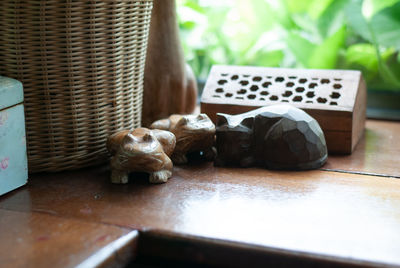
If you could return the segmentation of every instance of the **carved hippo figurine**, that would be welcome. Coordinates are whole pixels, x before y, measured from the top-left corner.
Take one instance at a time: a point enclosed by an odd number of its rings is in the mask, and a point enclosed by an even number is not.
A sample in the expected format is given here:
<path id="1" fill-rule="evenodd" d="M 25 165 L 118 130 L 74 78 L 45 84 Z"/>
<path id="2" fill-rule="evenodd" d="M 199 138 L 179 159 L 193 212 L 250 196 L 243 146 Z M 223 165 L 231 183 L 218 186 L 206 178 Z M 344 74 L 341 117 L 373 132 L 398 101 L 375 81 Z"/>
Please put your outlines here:
<path id="1" fill-rule="evenodd" d="M 202 152 L 205 158 L 210 161 L 214 160 L 216 152 L 213 146 L 215 141 L 215 126 L 206 114 L 201 114 L 197 115 L 171 115 L 169 118 L 156 121 L 149 127 L 152 129 L 158 129 L 171 131 L 176 137 L 176 146 L 171 158 L 175 164 L 184 164 L 188 162 L 187 158 L 187 154 L 193 152 Z"/>
<path id="2" fill-rule="evenodd" d="M 215 165 L 220 166 L 235 165 L 244 167 L 257 166 L 273 169 L 285 169 L 294 170 L 313 169 L 321 167 L 327 161 L 327 148 L 323 132 L 316 120 L 303 111 L 290 105 L 274 105 L 257 109 L 243 114 L 235 115 L 218 114 L 216 134 L 217 156 Z"/>
<path id="3" fill-rule="evenodd" d="M 172 175 L 173 164 L 169 157 L 172 153 L 175 147 L 176 141 L 174 134 L 168 131 L 158 130 L 152 130 L 145 128 L 139 128 L 132 130 L 124 130 L 116 133 L 110 136 L 107 141 L 107 148 L 112 156 L 110 164 L 111 166 L 111 183 L 127 183 L 129 173 L 135 171 L 151 173 L 149 179 L 150 183 L 165 183 Z"/>

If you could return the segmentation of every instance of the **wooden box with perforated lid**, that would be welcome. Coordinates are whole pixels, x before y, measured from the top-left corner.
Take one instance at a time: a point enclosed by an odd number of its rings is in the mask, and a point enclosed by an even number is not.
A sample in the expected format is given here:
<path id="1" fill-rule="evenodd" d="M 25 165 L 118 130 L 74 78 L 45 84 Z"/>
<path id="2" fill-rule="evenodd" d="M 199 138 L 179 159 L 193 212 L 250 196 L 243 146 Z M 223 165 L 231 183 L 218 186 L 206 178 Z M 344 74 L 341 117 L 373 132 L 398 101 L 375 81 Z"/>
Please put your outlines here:
<path id="1" fill-rule="evenodd" d="M 212 68 L 201 97 L 201 112 L 206 114 L 216 123 L 216 113 L 239 114 L 259 107 L 282 103 L 287 103 L 304 110 L 317 120 L 324 132 L 329 152 L 347 154 L 352 152 L 362 135 L 365 127 L 366 107 L 366 85 L 361 72 L 349 70 L 322 70 L 274 68 L 242 66 L 223 66 L 217 65 Z"/>

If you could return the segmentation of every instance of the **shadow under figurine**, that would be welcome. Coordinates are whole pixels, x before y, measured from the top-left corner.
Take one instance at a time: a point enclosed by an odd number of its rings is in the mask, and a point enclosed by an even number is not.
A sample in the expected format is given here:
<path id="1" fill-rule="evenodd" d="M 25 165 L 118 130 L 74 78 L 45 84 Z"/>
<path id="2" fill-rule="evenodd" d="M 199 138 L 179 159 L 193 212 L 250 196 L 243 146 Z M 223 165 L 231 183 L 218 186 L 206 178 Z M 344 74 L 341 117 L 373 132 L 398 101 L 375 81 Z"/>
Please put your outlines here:
<path id="1" fill-rule="evenodd" d="M 315 169 L 320 167 L 327 161 L 327 148 L 324 135 L 317 121 L 305 112 L 299 109 L 289 105 L 274 105 L 257 109 L 243 114 L 235 115 L 217 114 L 216 142 L 217 150 L 217 157 L 214 165 L 223 166 L 238 165 L 242 167 L 258 166 L 270 169 L 298 170 Z"/>
<path id="2" fill-rule="evenodd" d="M 116 133 L 110 136 L 107 141 L 107 148 L 112 156 L 110 164 L 111 166 L 111 183 L 127 183 L 128 179 L 129 173 L 134 171 L 150 173 L 149 183 L 165 183 L 172 175 L 173 164 L 169 157 L 172 153 L 175 147 L 176 141 L 175 137 L 170 131 L 156 130 L 152 130 L 145 128 L 138 128 L 133 130 L 124 130 Z"/>
<path id="3" fill-rule="evenodd" d="M 215 139 L 215 126 L 206 114 L 200 114 L 198 115 L 171 115 L 169 118 L 160 120 L 153 122 L 150 128 L 155 129 L 167 130 L 173 133 L 176 138 L 176 146 L 171 158 L 174 164 L 184 164 L 188 162 L 187 157 L 187 153 L 198 152 L 202 152 L 205 159 L 210 161 L 214 160 L 216 152 L 214 147 Z"/>

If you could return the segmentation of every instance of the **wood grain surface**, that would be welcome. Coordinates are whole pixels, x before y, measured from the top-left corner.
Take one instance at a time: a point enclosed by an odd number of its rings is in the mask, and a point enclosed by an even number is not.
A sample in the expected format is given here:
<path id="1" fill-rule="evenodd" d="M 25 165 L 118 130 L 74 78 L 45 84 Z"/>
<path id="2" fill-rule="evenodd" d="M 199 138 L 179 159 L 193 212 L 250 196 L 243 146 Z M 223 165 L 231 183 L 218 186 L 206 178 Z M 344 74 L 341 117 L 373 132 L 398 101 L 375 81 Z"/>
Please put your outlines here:
<path id="1" fill-rule="evenodd" d="M 330 157 L 324 169 L 304 172 L 283 172 L 252 168 L 216 168 L 210 163 L 194 163 L 184 166 L 176 166 L 168 183 L 160 185 L 150 185 L 146 174 L 132 174 L 128 185 L 114 185 L 109 182 L 110 171 L 107 165 L 75 171 L 52 174 L 31 174 L 29 185 L 0 198 L 0 261 L 8 266 L 17 266 L 32 262 L 42 267 L 73 266 L 85 260 L 97 260 L 96 254 L 132 230 L 159 230 L 157 234 L 172 233 L 171 241 L 190 235 L 186 242 L 190 244 L 190 238 L 224 241 L 234 247 L 243 244 L 276 252 L 281 252 L 306 260 L 310 254 L 326 264 L 346 264 L 400 265 L 400 186 L 398 160 L 400 124 L 391 122 L 368 121 L 366 134 L 354 153 L 346 158 Z M 110 258 L 106 258 L 99 265 L 108 266 Z M 134 242 L 130 242 L 128 247 L 134 255 Z M 142 251 L 150 256 L 158 251 L 147 250 Z M 25 243 L 18 243 L 17 237 L 22 237 Z M 117 253 L 119 246 L 112 246 Z M 144 240 L 149 246 L 150 240 Z"/>
<path id="2" fill-rule="evenodd" d="M 337 171 L 360 173 L 361 174 L 368 174 L 384 176 L 390 176 L 400 178 L 400 123 L 391 121 L 369 120 L 366 123 L 366 128 L 362 138 L 351 155 L 337 156 L 339 155 L 330 155 L 327 164 L 323 167 L 326 169 Z"/>
<path id="3" fill-rule="evenodd" d="M 62 218 L 51 215 L 51 213 L 29 212 L 19 212 L 0 209 L 0 267 L 73 267 L 80 264 L 89 258 L 90 256 L 103 248 L 106 248 L 101 252 L 103 256 L 97 255 L 97 260 L 100 261 L 108 254 L 116 254 L 107 245 L 128 234 L 129 230 L 125 228 L 95 223 L 90 223 L 79 220 Z M 130 254 L 116 258 L 108 258 L 109 264 L 117 264 L 120 262 L 125 262 L 133 256 L 133 250 Z"/>
<path id="4" fill-rule="evenodd" d="M 388 178 L 321 171 L 295 172 L 275 172 L 259 169 L 215 168 L 209 163 L 184 167 L 175 167 L 173 176 L 168 183 L 161 185 L 149 185 L 146 176 L 135 178 L 127 185 L 111 185 L 108 181 L 109 172 L 106 168 L 66 173 L 62 176 L 43 175 L 32 178 L 30 186 L 13 193 L 0 203 L 0 207 L 8 210 L 31 211 L 40 211 L 54 215 L 122 226 L 137 229 L 158 229 L 285 249 L 378 262 L 400 264 L 400 209 L 400 179 Z"/>

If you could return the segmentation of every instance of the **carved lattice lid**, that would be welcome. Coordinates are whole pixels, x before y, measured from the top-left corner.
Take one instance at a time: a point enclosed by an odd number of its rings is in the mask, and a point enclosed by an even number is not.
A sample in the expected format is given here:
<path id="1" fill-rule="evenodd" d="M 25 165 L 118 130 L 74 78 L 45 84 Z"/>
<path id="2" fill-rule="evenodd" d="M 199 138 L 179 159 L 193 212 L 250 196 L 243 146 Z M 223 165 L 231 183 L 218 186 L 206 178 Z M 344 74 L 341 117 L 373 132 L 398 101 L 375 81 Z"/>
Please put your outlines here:
<path id="1" fill-rule="evenodd" d="M 273 68 L 241 66 L 227 66 L 217 65 L 212 67 L 202 95 L 202 102 L 207 103 L 241 105 L 250 106 L 263 106 L 281 103 L 288 103 L 300 108 L 330 110 L 352 111 L 354 107 L 356 97 L 359 84 L 362 80 L 361 72 L 349 70 L 326 70 L 304 69 Z"/>

